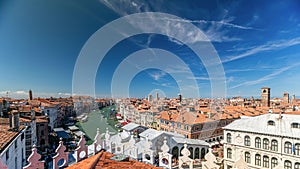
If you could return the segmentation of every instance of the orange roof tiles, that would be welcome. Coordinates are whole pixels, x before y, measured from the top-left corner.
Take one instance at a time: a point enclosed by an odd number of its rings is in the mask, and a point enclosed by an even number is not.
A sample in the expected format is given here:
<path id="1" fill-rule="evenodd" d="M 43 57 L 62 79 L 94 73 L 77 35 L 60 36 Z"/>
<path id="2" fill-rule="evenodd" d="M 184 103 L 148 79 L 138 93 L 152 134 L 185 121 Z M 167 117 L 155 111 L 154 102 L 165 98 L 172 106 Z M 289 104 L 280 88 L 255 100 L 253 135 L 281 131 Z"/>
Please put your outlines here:
<path id="1" fill-rule="evenodd" d="M 112 160 L 111 158 L 116 155 L 106 152 L 103 150 L 97 154 L 81 161 L 77 163 L 66 168 L 67 169 L 162 169 L 151 165 L 136 161 L 136 160 L 120 161 Z"/>
<path id="2" fill-rule="evenodd" d="M 12 131 L 10 129 L 9 123 L 1 123 L 0 126 L 0 153 L 4 150 L 19 133 L 20 132 Z M 2 119 L 0 121 L 4 122 L 8 122 L 7 120 L 9 119 L 0 118 Z M 26 126 L 20 126 L 20 131 L 22 131 L 25 127 Z"/>

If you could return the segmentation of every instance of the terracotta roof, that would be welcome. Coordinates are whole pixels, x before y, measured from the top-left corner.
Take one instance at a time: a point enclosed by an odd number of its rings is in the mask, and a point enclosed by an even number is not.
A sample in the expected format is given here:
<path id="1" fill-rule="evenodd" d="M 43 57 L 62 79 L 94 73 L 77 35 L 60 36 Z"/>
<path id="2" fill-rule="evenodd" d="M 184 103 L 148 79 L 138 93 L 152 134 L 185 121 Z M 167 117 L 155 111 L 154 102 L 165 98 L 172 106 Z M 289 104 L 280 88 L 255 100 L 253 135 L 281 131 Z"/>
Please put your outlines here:
<path id="1" fill-rule="evenodd" d="M 81 161 L 77 163 L 66 168 L 67 169 L 162 169 L 158 167 L 157 167 L 134 160 L 129 159 L 128 161 L 120 161 L 112 160 L 111 158 L 116 155 L 106 152 L 103 150 L 97 154 Z"/>
<path id="2" fill-rule="evenodd" d="M 4 123 L 0 124 L 0 153 L 4 150 L 19 133 L 20 132 L 12 131 L 10 129 L 10 128 L 9 124 L 2 124 Z M 22 131 L 25 127 L 26 126 L 20 126 L 20 131 Z M 1 118 L 1 121 L 6 121 L 6 119 Z"/>

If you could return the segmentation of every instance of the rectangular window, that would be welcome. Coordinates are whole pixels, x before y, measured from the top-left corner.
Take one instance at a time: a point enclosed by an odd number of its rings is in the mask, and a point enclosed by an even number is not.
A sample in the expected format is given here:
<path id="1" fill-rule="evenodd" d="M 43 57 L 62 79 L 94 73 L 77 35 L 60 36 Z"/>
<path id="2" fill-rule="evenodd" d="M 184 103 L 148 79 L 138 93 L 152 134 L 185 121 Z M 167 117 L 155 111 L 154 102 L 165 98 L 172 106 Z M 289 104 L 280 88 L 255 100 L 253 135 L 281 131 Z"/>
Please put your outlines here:
<path id="1" fill-rule="evenodd" d="M 9 156 L 9 148 L 6 152 L 6 159 L 8 162 Z"/>

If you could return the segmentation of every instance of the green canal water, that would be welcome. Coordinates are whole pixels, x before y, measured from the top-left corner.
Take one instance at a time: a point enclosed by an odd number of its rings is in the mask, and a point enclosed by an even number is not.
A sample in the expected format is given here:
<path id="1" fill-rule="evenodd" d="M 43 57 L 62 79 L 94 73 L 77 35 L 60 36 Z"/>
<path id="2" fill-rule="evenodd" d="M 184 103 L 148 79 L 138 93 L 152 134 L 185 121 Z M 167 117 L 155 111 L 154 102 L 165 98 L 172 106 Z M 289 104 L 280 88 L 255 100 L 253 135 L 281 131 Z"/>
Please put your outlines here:
<path id="1" fill-rule="evenodd" d="M 113 125 L 117 122 L 115 122 L 111 120 L 106 120 L 108 119 L 104 117 L 107 117 L 109 114 L 111 109 L 116 107 L 113 106 L 109 106 L 101 109 L 102 110 L 94 111 L 88 114 L 88 121 L 84 122 L 78 122 L 77 124 L 82 131 L 91 139 L 93 140 L 96 134 L 97 130 L 97 128 L 99 128 L 101 134 L 106 132 L 106 128 L 108 128 L 109 131 L 113 133 L 117 133 L 118 132 L 116 128 L 112 126 Z M 110 125 L 109 125 L 108 123 L 112 124 Z M 90 141 L 89 141 L 90 143 L 92 142 Z"/>

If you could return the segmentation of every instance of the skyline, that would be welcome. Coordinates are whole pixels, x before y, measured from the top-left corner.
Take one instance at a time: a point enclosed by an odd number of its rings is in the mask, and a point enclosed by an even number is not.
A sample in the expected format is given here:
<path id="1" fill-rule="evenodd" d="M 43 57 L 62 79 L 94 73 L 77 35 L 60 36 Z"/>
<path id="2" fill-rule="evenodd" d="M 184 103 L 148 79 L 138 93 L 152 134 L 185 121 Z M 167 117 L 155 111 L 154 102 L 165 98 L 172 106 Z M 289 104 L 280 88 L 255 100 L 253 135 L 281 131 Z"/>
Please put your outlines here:
<path id="1" fill-rule="evenodd" d="M 0 42 L 1 70 L 0 97 L 5 96 L 7 91 L 12 95 L 23 97 L 29 89 L 33 90 L 35 96 L 56 96 L 69 97 L 72 92 L 72 77 L 76 60 L 85 42 L 99 29 L 110 22 L 123 16 L 141 12 L 161 12 L 175 15 L 183 19 L 178 21 L 178 30 L 186 22 L 192 23 L 204 32 L 215 48 L 223 65 L 227 84 L 227 96 L 238 96 L 247 97 L 260 95 L 260 88 L 264 86 L 271 87 L 271 97 L 281 97 L 284 92 L 299 95 L 300 82 L 296 80 L 299 76 L 300 28 L 299 15 L 300 3 L 292 0 L 285 2 L 275 1 L 271 4 L 266 1 L 257 1 L 249 2 L 245 1 L 231 2 L 220 1 L 206 2 L 198 2 L 164 1 L 160 3 L 143 1 L 119 1 L 115 3 L 103 0 L 86 2 L 82 1 L 48 1 L 40 2 L 36 0 L 31 0 L 24 2 L 0 2 Z M 181 67 L 175 65 L 166 72 L 156 69 L 141 70 L 131 81 L 129 91 L 131 97 L 144 97 L 154 90 L 161 90 L 169 97 L 176 97 L 178 93 L 178 80 L 170 76 L 170 72 L 181 75 L 189 68 L 194 76 L 185 78 L 196 80 L 201 97 L 208 97 L 210 93 L 210 80 L 204 65 L 192 52 L 187 46 L 175 40 L 165 36 L 154 34 L 143 34 L 128 38 L 115 45 L 104 58 L 99 66 L 96 81 L 96 97 L 110 97 L 111 83 L 114 72 L 122 61 L 131 54 L 143 49 L 158 48 L 169 51 L 183 60 L 188 67 Z M 188 43 L 195 43 L 200 39 L 192 34 L 182 34 Z M 169 29 L 167 26 L 161 29 Z"/>

